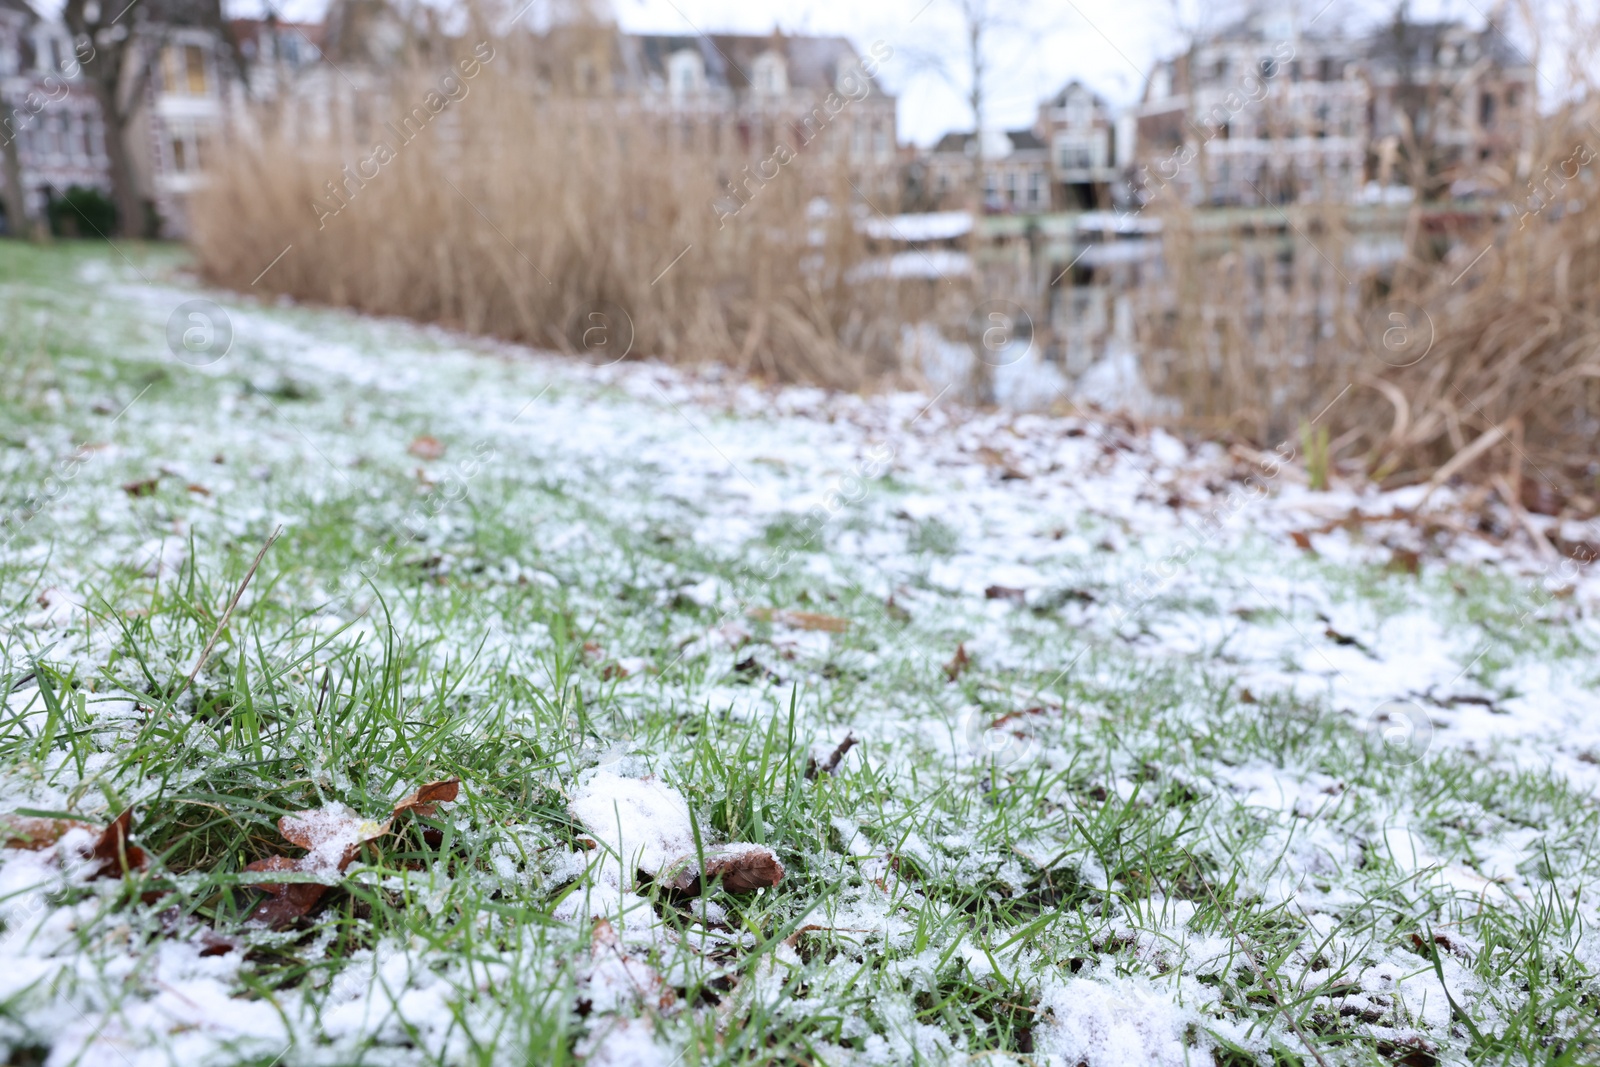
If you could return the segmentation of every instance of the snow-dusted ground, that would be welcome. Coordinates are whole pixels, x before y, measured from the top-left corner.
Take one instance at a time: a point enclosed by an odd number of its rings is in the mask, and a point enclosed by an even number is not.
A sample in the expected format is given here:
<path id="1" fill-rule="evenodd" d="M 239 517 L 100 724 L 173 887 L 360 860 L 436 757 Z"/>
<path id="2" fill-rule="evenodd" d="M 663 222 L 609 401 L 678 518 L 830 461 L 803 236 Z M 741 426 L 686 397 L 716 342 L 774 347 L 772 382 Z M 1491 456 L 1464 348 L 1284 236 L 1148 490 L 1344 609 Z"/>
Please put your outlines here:
<path id="1" fill-rule="evenodd" d="M 6 429 L 0 679 L 8 687 L 0 810 L 75 814 L 100 824 L 130 804 L 135 839 L 154 855 L 145 877 L 172 897 L 140 902 L 135 877 L 93 880 L 76 830 L 48 849 L 0 851 L 0 1042 L 56 1063 L 549 1061 L 569 1050 L 598 1063 L 742 1062 L 759 1032 L 819 1062 L 932 1063 L 999 1048 L 1058 1063 L 1203 1063 L 1208 1057 L 1453 1060 L 1518 1033 L 1591 1049 L 1578 997 L 1592 993 L 1594 791 L 1600 783 L 1597 580 L 1535 545 L 1496 503 L 1451 488 L 1312 492 L 1293 463 L 1080 415 L 974 414 L 936 396 L 831 396 L 648 365 L 602 369 L 419 328 L 209 295 L 228 308 L 233 346 L 203 368 L 174 361 L 163 340 L 167 317 L 196 291 L 147 283 L 98 260 L 56 285 L 17 285 L 4 314 L 60 351 L 7 369 L 8 402 L 35 419 Z M 476 736 L 539 742 L 526 777 L 543 802 L 519 809 L 497 765 L 429 762 L 462 777 L 467 800 L 438 817 L 467 843 L 476 862 L 355 863 L 350 882 L 407 902 L 404 921 L 383 926 L 335 896 L 300 932 L 242 922 L 240 865 L 276 848 L 270 827 L 289 799 L 237 785 L 274 743 L 299 802 L 384 811 L 422 778 L 420 756 L 379 784 L 332 755 L 361 753 L 326 717 L 328 674 L 396 642 L 412 649 L 395 698 L 448 720 L 462 745 Z M 750 897 L 665 905 L 635 870 L 657 874 L 689 855 L 744 836 L 772 849 L 785 883 Z M 298 710 L 251 745 L 197 714 L 197 692 L 271 674 Z M 155 650 L 180 681 L 194 665 L 243 566 L 281 525 L 236 622 L 197 680 L 167 709 L 130 649 Z M 250 832 L 200 869 L 185 837 L 199 808 L 227 810 Z M 1600 541 L 1600 529 L 1538 518 L 1553 542 Z M 38 662 L 73 680 L 54 713 L 36 678 Z M 849 735 L 833 775 L 802 776 L 805 755 L 822 762 Z M 1536 937 L 1541 961 L 1508 962 L 1509 945 Z M 198 932 L 212 925 L 237 943 L 217 955 Z M 1529 967 L 1559 970 L 1543 1002 Z"/>

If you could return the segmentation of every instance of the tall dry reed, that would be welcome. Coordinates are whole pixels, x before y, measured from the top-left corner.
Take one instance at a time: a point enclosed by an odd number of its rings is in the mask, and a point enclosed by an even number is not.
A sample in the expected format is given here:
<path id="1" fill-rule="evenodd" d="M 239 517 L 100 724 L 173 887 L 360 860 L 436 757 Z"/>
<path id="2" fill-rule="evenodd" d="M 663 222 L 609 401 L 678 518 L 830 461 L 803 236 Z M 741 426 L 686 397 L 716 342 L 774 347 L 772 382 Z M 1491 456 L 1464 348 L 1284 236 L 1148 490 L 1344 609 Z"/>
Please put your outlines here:
<path id="1" fill-rule="evenodd" d="M 439 323 L 608 361 L 623 352 L 684 362 L 719 361 L 765 377 L 856 389 L 899 375 L 900 323 L 921 317 L 915 295 L 861 268 L 869 256 L 854 220 L 860 198 L 835 159 L 844 146 L 838 128 L 807 140 L 788 128 L 772 135 L 773 145 L 712 143 L 708 132 L 633 103 L 566 92 L 540 76 L 541 57 L 500 40 L 474 56 L 467 47 L 432 46 L 406 70 L 351 93 L 365 121 L 319 130 L 308 121 L 288 122 L 294 103 L 262 107 L 250 132 L 236 137 L 194 206 L 194 242 L 204 274 L 214 282 Z M 443 96 L 441 113 L 424 117 L 432 92 Z M 260 271 L 289 245 L 293 249 L 259 279 Z"/>
<path id="2" fill-rule="evenodd" d="M 1392 485 L 1462 476 L 1514 485 L 1536 496 L 1594 495 L 1600 480 L 1600 218 L 1600 107 L 1582 102 L 1540 119 L 1529 141 L 1530 169 L 1518 178 L 1503 175 L 1499 193 L 1459 206 L 1415 204 L 1384 223 L 1373 209 L 1322 203 L 1256 210 L 1253 224 L 1218 228 L 1219 217 L 1165 201 L 1151 207 L 1163 220 L 1161 277 L 1139 293 L 1141 363 L 1155 391 L 1180 401 L 1185 423 L 1212 432 L 1232 432 L 1262 446 L 1297 440 L 1301 426 L 1319 418 L 1331 435 L 1333 456 L 1346 469 Z M 1374 265 L 1369 252 L 1382 240 L 1400 245 L 1398 260 Z"/>

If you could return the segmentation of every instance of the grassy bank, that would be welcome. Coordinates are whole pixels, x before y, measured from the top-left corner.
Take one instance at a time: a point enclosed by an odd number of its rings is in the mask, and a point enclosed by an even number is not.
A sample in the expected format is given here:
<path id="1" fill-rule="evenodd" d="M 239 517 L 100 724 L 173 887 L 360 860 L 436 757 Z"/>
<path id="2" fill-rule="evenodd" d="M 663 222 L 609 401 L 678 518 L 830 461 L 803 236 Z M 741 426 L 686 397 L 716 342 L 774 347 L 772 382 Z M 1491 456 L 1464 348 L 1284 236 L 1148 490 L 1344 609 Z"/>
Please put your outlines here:
<path id="1" fill-rule="evenodd" d="M 211 1062 L 339 1062 L 958 1063 L 979 1055 L 1173 1063 L 1592 1062 L 1595 1049 L 1594 843 L 1593 588 L 1581 582 L 1558 597 L 1464 551 L 1426 555 L 1417 576 L 1389 566 L 1383 547 L 1329 534 L 1317 556 L 1295 547 L 1275 502 L 1254 507 L 1196 550 L 1181 512 L 1140 495 L 1150 480 L 1197 501 L 1226 470 L 1172 442 L 1071 420 L 961 418 L 918 397 L 822 401 L 802 391 L 750 397 L 647 367 L 602 372 L 341 313 L 223 301 L 234 346 L 203 368 L 173 360 L 163 330 L 194 289 L 141 278 L 105 252 L 0 245 L 5 483 L 6 531 L 0 554 L 0 811 L 102 824 L 127 808 L 148 864 L 96 880 L 70 850 L 0 849 L 7 971 L 0 978 L 0 1038 L 13 1060 L 167 1056 Z M 648 880 L 608 889 L 596 837 L 570 805 L 608 775 L 652 776 L 681 795 L 707 845 L 739 840 L 773 848 L 787 870 L 777 887 L 692 901 Z M 246 865 L 300 852 L 279 833 L 281 816 L 337 803 L 376 820 L 418 784 L 456 778 L 461 797 L 368 842 L 305 915 L 274 929 L 249 921 L 263 894 Z M 1423 713 L 1397 741 L 1386 699 Z"/>

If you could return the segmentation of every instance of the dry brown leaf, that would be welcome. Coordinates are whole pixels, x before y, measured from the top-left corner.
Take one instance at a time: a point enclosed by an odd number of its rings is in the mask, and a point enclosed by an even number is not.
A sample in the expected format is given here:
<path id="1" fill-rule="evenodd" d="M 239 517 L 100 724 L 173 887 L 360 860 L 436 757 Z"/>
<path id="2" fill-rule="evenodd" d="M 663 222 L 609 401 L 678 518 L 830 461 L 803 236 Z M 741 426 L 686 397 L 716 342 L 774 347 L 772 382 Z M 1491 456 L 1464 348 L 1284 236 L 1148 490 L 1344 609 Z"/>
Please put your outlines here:
<path id="1" fill-rule="evenodd" d="M 965 651 L 964 642 L 959 644 L 954 656 L 943 668 L 949 682 L 953 682 L 968 669 L 971 659 Z"/>
<path id="2" fill-rule="evenodd" d="M 159 486 L 160 478 L 158 476 L 145 479 L 132 481 L 125 483 L 121 486 L 124 492 L 133 497 L 142 497 L 154 494 Z"/>
<path id="3" fill-rule="evenodd" d="M 981 446 L 977 451 L 977 458 L 986 466 L 1005 468 L 1009 466 L 1009 461 L 1005 454 L 991 446 Z"/>
<path id="4" fill-rule="evenodd" d="M 1023 603 L 1026 599 L 1026 590 L 1019 588 L 1008 587 L 997 585 L 992 585 L 985 588 L 985 597 L 992 600 L 997 599 L 1009 600 L 1018 603 Z"/>
<path id="5" fill-rule="evenodd" d="M 407 450 L 411 455 L 427 460 L 437 460 L 443 457 L 445 453 L 445 446 L 436 438 L 430 435 L 422 435 L 413 440 Z"/>
<path id="6" fill-rule="evenodd" d="M 365 819 L 342 803 L 327 804 L 321 808 L 285 815 L 279 820 L 278 829 L 284 839 L 309 851 L 304 857 L 269 856 L 246 865 L 246 872 L 295 872 L 317 874 L 341 873 L 358 856 L 362 845 L 390 832 L 394 819 L 407 810 L 427 817 L 435 813 L 438 804 L 455 800 L 459 794 L 459 778 L 426 783 L 398 801 L 384 821 Z M 330 886 L 314 883 L 255 883 L 266 895 L 247 918 L 279 928 L 308 914 L 319 902 Z"/>
<path id="7" fill-rule="evenodd" d="M 721 884 L 729 892 L 750 892 L 760 888 L 778 885 L 785 873 L 782 863 L 771 849 L 761 845 L 736 843 L 705 850 L 704 869 L 708 879 Z M 670 863 L 658 881 L 668 888 L 697 896 L 702 889 L 698 857 L 691 855 Z"/>
<path id="8" fill-rule="evenodd" d="M 247 920 L 261 922 L 274 927 L 283 926 L 309 913 L 330 887 L 315 883 L 256 883 L 255 887 L 267 894 L 250 913 Z M 303 860 L 280 856 L 271 856 L 246 865 L 246 872 L 299 872 L 310 873 Z"/>
<path id="9" fill-rule="evenodd" d="M 821 775 L 833 776 L 843 758 L 857 742 L 852 734 L 847 734 L 846 738 L 834 749 L 825 763 L 818 764 L 814 758 L 808 758 L 808 765 L 804 776 L 808 779 L 814 779 Z"/>
<path id="10" fill-rule="evenodd" d="M 1521 483 L 1520 500 L 1522 507 L 1529 512 L 1546 516 L 1557 516 L 1564 510 L 1568 502 L 1567 497 L 1552 485 L 1542 479 L 1526 479 Z"/>
<path id="11" fill-rule="evenodd" d="M 1419 573 L 1421 568 L 1421 554 L 1415 550 L 1395 548 L 1387 567 L 1389 571 L 1415 575 Z"/>
<path id="12" fill-rule="evenodd" d="M 83 854 L 85 858 L 100 861 L 89 877 L 91 881 L 103 877 L 120 876 L 129 871 L 143 868 L 148 862 L 145 851 L 127 841 L 131 830 L 131 809 L 127 809 L 106 826 L 100 829 L 94 842 Z M 4 847 L 36 851 L 54 845 L 68 832 L 74 829 L 97 830 L 93 825 L 69 819 L 20 816 L 0 816 L 0 835 L 4 835 Z"/>
<path id="13" fill-rule="evenodd" d="M 800 630 L 840 633 L 845 632 L 851 624 L 849 620 L 840 617 L 819 613 L 803 611 L 779 610 L 768 608 L 758 608 L 750 611 L 749 616 L 754 620 L 780 623 Z"/>
<path id="14" fill-rule="evenodd" d="M 435 813 L 438 803 L 454 802 L 459 797 L 460 781 L 457 777 L 451 779 L 426 783 L 396 804 L 391 814 L 391 818 L 397 817 L 403 812 L 409 810 L 423 816 L 431 816 Z"/>
<path id="15" fill-rule="evenodd" d="M 143 849 L 129 843 L 128 838 L 131 831 L 131 808 L 125 810 L 102 831 L 89 853 L 90 857 L 100 861 L 100 867 L 91 876 L 91 880 L 103 877 L 119 876 L 133 869 L 141 869 L 147 864 L 147 857 Z"/>
<path id="16" fill-rule="evenodd" d="M 392 820 L 379 821 L 364 818 L 343 804 L 337 802 L 317 809 L 287 815 L 278 820 L 279 833 L 291 843 L 310 850 L 304 859 L 309 863 L 304 869 L 341 870 L 359 853 L 360 845 L 388 833 Z"/>
<path id="17" fill-rule="evenodd" d="M 5 848 L 37 851 L 55 844 L 64 834 L 73 829 L 94 830 L 93 825 L 69 819 L 12 815 L 0 816 L 0 834 Z"/>
<path id="18" fill-rule="evenodd" d="M 782 621 L 801 630 L 841 633 L 847 631 L 851 624 L 849 620 L 839 617 L 820 613 L 791 611 L 782 613 Z"/>

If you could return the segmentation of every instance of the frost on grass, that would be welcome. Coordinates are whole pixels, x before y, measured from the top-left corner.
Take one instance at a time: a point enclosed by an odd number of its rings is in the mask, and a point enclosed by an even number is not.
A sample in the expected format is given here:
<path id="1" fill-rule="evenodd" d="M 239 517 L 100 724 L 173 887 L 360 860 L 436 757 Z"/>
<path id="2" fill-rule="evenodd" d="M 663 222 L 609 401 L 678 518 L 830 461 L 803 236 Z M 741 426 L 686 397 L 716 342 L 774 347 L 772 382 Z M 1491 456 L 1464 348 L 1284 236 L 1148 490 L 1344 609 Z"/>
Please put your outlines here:
<path id="1" fill-rule="evenodd" d="M 0 1047 L 21 1062 L 503 1062 L 960 1063 L 1029 1055 L 1058 1062 L 1455 1062 L 1533 1048 L 1600 1063 L 1586 1006 L 1596 994 L 1594 791 L 1600 787 L 1597 585 L 1585 568 L 1544 561 L 1504 503 L 1453 488 L 1307 490 L 1290 467 L 1264 479 L 1259 457 L 1101 418 L 964 414 L 920 396 L 838 397 L 624 364 L 598 371 L 388 322 L 232 304 L 237 350 L 204 372 L 168 365 L 159 338 L 183 291 L 68 281 L 15 295 L 26 353 L 52 353 L 51 378 L 12 375 L 0 392 L 7 478 L 42 485 L 68 456 L 77 473 L 0 546 L 0 811 L 10 816 L 0 857 Z M 1575 514 L 1530 517 L 1551 546 L 1600 541 L 1594 522 Z M 103 828 L 131 808 L 129 822 L 113 878 L 93 854 Z M 256 551 L 284 526 L 227 627 L 217 623 Z M 419 789 L 461 778 L 458 801 Z"/>
<path id="2" fill-rule="evenodd" d="M 775 886 L 783 877 L 783 865 L 771 848 L 748 843 L 709 844 L 702 837 L 698 844 L 688 805 L 681 793 L 653 777 L 627 778 L 603 767 L 590 774 L 568 808 L 590 833 L 585 843 L 601 851 L 596 863 L 598 878 L 618 888 L 634 888 L 633 872 L 643 872 L 673 890 L 698 893 L 702 878 L 718 881 L 731 891 L 740 892 Z"/>
<path id="3" fill-rule="evenodd" d="M 1188 1067 L 1196 1057 L 1208 1053 L 1204 1043 L 1196 1043 L 1190 1035 L 1201 1032 L 1201 1017 L 1144 978 L 1074 978 L 1047 986 L 1039 1000 L 1041 1023 L 1034 1036 L 1034 1047 L 1038 1052 L 1062 1057 L 1064 1062 L 1099 1067 L 1117 1067 L 1127 1064 L 1147 1064 L 1156 1067 Z"/>

